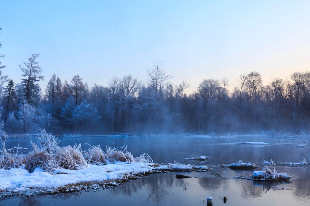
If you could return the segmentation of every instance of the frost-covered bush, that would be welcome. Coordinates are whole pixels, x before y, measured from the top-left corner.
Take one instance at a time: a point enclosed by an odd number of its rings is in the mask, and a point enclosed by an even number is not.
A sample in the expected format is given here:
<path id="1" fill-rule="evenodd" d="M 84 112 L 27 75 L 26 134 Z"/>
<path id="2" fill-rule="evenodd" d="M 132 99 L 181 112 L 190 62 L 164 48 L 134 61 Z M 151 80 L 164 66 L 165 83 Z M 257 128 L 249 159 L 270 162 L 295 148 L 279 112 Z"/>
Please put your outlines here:
<path id="1" fill-rule="evenodd" d="M 85 152 L 85 156 L 87 160 L 89 163 L 98 164 L 106 163 L 106 159 L 105 155 L 100 146 L 92 146 L 87 150 L 89 151 Z"/>
<path id="2" fill-rule="evenodd" d="M 18 151 L 14 154 L 5 149 L 5 143 L 2 144 L 2 150 L 0 150 L 0 168 L 8 169 L 24 167 L 28 172 L 32 173 L 36 168 L 40 168 L 46 171 L 51 172 L 58 168 L 62 168 L 66 169 L 75 170 L 81 169 L 87 166 L 87 164 L 94 164 L 101 165 L 106 163 L 119 161 L 124 162 L 136 162 L 149 163 L 154 162 L 148 154 L 143 154 L 135 159 L 132 154 L 127 151 L 127 147 L 120 149 L 107 147 L 105 153 L 100 146 L 91 146 L 88 150 L 83 152 L 80 144 L 78 145 L 61 147 L 59 145 L 59 140 L 55 136 L 48 134 L 45 130 L 41 130 L 37 137 L 37 142 L 31 142 L 33 150 L 26 155 L 24 154 L 18 154 Z"/>
<path id="3" fill-rule="evenodd" d="M 133 155 L 129 152 L 128 152 L 126 147 L 124 150 L 119 150 L 116 148 L 107 147 L 106 150 L 106 159 L 110 162 L 120 161 L 123 162 L 133 162 L 134 160 Z"/>
<path id="4" fill-rule="evenodd" d="M 8 170 L 8 169 L 21 167 L 24 163 L 25 161 L 25 157 L 17 152 L 14 154 L 8 152 L 5 147 L 5 143 L 3 141 L 2 143 L 2 150 L 0 150 L 0 168 Z"/>
<path id="5" fill-rule="evenodd" d="M 32 173 L 38 167 L 43 169 L 44 170 L 48 171 L 52 171 L 58 167 L 58 166 L 54 159 L 54 156 L 46 151 L 34 151 L 30 153 L 29 153 L 26 158 L 25 169 L 29 171 L 28 172 Z"/>
<path id="6" fill-rule="evenodd" d="M 152 158 L 147 154 L 145 153 L 143 154 L 142 154 L 138 157 L 134 158 L 135 163 L 136 162 L 147 163 L 153 163 L 153 162 Z"/>
<path id="7" fill-rule="evenodd" d="M 37 148 L 38 149 L 42 151 L 47 151 L 49 153 L 53 153 L 57 152 L 58 149 L 59 151 L 59 145 L 58 147 L 59 141 L 56 137 L 51 134 L 48 133 L 44 130 L 40 130 L 40 132 L 38 136 L 37 137 L 38 145 L 36 146 Z M 34 143 L 33 146 L 35 146 Z"/>
<path id="8" fill-rule="evenodd" d="M 40 130 L 40 132 L 37 137 L 37 145 L 33 142 L 31 142 L 33 149 L 33 151 L 28 154 L 26 158 L 26 162 L 25 167 L 29 172 L 33 172 L 37 167 L 41 168 L 47 171 L 52 171 L 57 168 L 59 167 L 59 166 L 55 158 L 56 153 L 61 149 L 58 145 L 59 141 L 56 137 L 51 134 L 48 133 L 44 130 Z"/>
<path id="9" fill-rule="evenodd" d="M 58 150 L 57 149 L 56 157 L 55 157 L 57 162 L 59 166 L 66 169 L 75 170 L 80 169 L 86 166 L 87 166 L 87 162 L 84 157 L 81 150 L 81 145 L 75 145 L 72 147 L 69 145 L 70 146 L 62 147 Z"/>

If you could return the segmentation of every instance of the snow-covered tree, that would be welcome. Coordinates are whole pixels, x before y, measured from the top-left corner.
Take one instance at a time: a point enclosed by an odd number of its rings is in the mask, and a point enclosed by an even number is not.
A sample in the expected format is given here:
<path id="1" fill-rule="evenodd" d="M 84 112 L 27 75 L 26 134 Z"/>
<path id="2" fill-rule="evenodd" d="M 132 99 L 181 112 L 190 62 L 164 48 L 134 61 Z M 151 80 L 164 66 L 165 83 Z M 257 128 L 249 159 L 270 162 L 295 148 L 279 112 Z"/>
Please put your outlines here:
<path id="1" fill-rule="evenodd" d="M 22 82 L 23 90 L 23 94 L 25 98 L 26 101 L 31 105 L 37 106 L 38 103 L 40 99 L 40 88 L 37 82 L 44 79 L 44 77 L 40 75 L 42 70 L 39 64 L 36 60 L 39 55 L 40 54 L 31 54 L 33 55 L 29 58 L 27 62 L 24 62 L 24 66 L 19 66 L 23 73 L 22 75 L 23 77 Z"/>
<path id="2" fill-rule="evenodd" d="M 81 103 L 86 96 L 87 92 L 87 87 L 83 82 L 79 75 L 76 75 L 72 78 L 71 83 L 71 91 L 73 96 L 75 100 L 75 104 L 76 106 Z"/>
<path id="3" fill-rule="evenodd" d="M 8 114 L 16 110 L 17 108 L 17 96 L 15 90 L 15 86 L 13 80 L 9 80 L 8 84 L 5 89 L 4 91 L 3 100 L 2 104 L 4 109 L 3 117 L 4 121 L 6 121 Z"/>
<path id="4" fill-rule="evenodd" d="M 1 59 L 5 56 L 4 55 L 0 53 L 0 98 L 2 95 L 3 89 L 3 85 L 7 80 L 7 76 L 3 75 L 2 69 L 3 70 L 6 66 L 2 63 Z M 2 45 L 0 41 L 0 50 L 2 46 Z"/>
<path id="5" fill-rule="evenodd" d="M 66 79 L 63 84 L 62 89 L 61 88 L 62 93 L 61 97 L 63 102 L 66 102 L 71 95 L 72 97 L 72 94 L 70 86 L 67 81 Z"/>
<path id="6" fill-rule="evenodd" d="M 36 119 L 36 109 L 32 106 L 25 100 L 23 100 L 20 105 L 19 107 L 18 118 L 21 120 L 23 128 L 23 133 L 29 133 L 33 132 L 37 129 L 38 129 L 34 123 Z"/>
<path id="7" fill-rule="evenodd" d="M 97 109 L 91 104 L 86 101 L 83 101 L 82 103 L 75 107 L 75 108 L 73 112 L 72 120 L 74 123 L 76 128 L 79 128 L 80 130 L 95 129 L 98 127 L 98 122 L 100 117 Z"/>
<path id="8" fill-rule="evenodd" d="M 9 134 L 22 133 L 23 131 L 23 123 L 20 119 L 19 120 L 16 116 L 14 112 L 10 112 L 12 113 L 9 113 L 7 118 L 5 122 L 5 129 Z"/>
<path id="9" fill-rule="evenodd" d="M 71 124 L 72 122 L 73 112 L 75 108 L 75 101 L 73 97 L 71 95 L 66 102 L 64 106 L 61 110 L 61 122 L 66 129 L 67 129 L 71 128 L 72 125 Z"/>
<path id="10" fill-rule="evenodd" d="M 156 94 L 158 94 L 162 92 L 167 80 L 171 78 L 171 76 L 166 74 L 165 70 L 160 67 L 157 64 L 152 70 L 148 70 L 148 79 L 149 77 L 148 85 L 152 88 L 153 88 Z"/>
<path id="11" fill-rule="evenodd" d="M 62 100 L 62 84 L 60 78 L 58 77 L 54 74 L 49 81 L 46 88 L 45 93 L 45 98 L 44 96 L 45 101 L 45 105 L 46 109 L 54 118 L 59 119 L 60 115 L 61 108 L 64 104 Z"/>

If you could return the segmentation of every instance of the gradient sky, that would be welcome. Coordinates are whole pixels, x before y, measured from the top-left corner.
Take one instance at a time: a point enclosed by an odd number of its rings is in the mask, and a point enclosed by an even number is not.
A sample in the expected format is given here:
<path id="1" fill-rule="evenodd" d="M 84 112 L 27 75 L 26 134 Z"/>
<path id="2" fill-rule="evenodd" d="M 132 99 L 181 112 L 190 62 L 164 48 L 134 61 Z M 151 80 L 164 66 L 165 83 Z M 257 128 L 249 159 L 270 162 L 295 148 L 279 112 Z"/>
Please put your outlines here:
<path id="1" fill-rule="evenodd" d="M 208 0 L 194 1 L 140 0 L 142 1 L 116 0 L 81 1 L 75 0 L 67 1 L 17 0 L 0 0 L 0 25 L 2 29 L 0 37 L 3 46 L 0 52 L 6 55 L 2 62 L 7 65 L 3 72 L 18 83 L 21 77 L 21 71 L 19 67 L 32 53 L 40 53 L 39 61 L 46 80 L 40 84 L 45 87 L 46 83 L 54 73 L 64 79 L 70 80 L 74 75 L 78 74 L 91 86 L 95 84 L 106 86 L 113 77 L 120 77 L 130 74 L 142 81 L 147 81 L 147 70 L 159 63 L 173 77 L 170 81 L 177 84 L 184 80 L 190 85 L 188 92 L 196 90 L 201 80 L 210 78 L 219 79 L 225 78 L 229 79 L 230 88 L 238 85 L 238 75 L 257 70 L 263 76 L 264 84 L 269 83 L 273 78 L 280 77 L 286 79 L 295 71 L 307 71 L 310 67 L 310 1 L 306 0 L 287 1 L 283 0 L 265 1 L 236 1 L 232 0 L 212 1 Z"/>

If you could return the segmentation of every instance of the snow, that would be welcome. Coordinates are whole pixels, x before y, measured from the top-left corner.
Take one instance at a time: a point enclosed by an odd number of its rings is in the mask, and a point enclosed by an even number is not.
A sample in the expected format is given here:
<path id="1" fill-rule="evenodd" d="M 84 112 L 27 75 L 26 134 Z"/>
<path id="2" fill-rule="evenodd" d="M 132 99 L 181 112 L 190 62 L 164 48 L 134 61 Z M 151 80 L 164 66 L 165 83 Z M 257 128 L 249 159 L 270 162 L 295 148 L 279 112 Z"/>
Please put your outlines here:
<path id="1" fill-rule="evenodd" d="M 189 160 L 193 160 L 204 161 L 210 158 L 207 156 L 200 156 L 198 157 L 187 157 L 184 159 Z"/>
<path id="2" fill-rule="evenodd" d="M 261 142 L 237 142 L 237 144 L 241 144 L 252 145 L 269 145 L 269 143 Z"/>
<path id="3" fill-rule="evenodd" d="M 131 163 L 117 162 L 114 164 L 100 165 L 89 165 L 85 168 L 77 170 L 60 169 L 56 169 L 53 173 L 46 172 L 42 169 L 36 168 L 33 173 L 29 173 L 26 169 L 17 169 L 13 168 L 9 170 L 0 169 L 0 190 L 7 190 L 11 191 L 16 190 L 20 191 L 27 190 L 27 188 L 56 188 L 71 184 L 75 184 L 83 182 L 101 181 L 110 180 L 117 180 L 126 178 L 129 175 L 141 174 L 151 172 L 152 170 L 151 164 L 145 163 Z"/>
<path id="4" fill-rule="evenodd" d="M 192 170 L 193 168 L 193 166 L 189 164 L 183 164 L 175 162 L 176 163 L 170 163 L 165 165 L 161 165 L 157 167 L 156 168 L 156 169 L 161 170 Z"/>
<path id="5" fill-rule="evenodd" d="M 265 170 L 261 171 L 254 171 L 253 174 L 253 180 L 266 181 L 273 181 L 284 180 L 288 180 L 292 177 L 284 173 L 278 173 L 275 169 L 271 170 L 270 168 L 266 167 L 262 168 Z"/>
<path id="6" fill-rule="evenodd" d="M 170 163 L 162 165 L 160 165 L 154 168 L 154 170 L 159 171 L 167 171 L 176 172 L 181 171 L 188 172 L 193 171 L 202 172 L 206 172 L 211 170 L 213 169 L 205 165 L 202 165 L 196 166 L 189 164 L 183 164 L 175 162 L 176 163 Z"/>
<path id="7" fill-rule="evenodd" d="M 250 162 L 249 163 L 245 163 L 241 160 L 240 159 L 237 163 L 233 163 L 228 166 L 241 166 L 239 167 L 246 166 L 255 166 L 255 164 Z"/>
<path id="8" fill-rule="evenodd" d="M 274 166 L 277 164 L 271 159 L 270 161 L 264 160 L 263 161 L 261 164 L 261 165 L 266 166 Z"/>

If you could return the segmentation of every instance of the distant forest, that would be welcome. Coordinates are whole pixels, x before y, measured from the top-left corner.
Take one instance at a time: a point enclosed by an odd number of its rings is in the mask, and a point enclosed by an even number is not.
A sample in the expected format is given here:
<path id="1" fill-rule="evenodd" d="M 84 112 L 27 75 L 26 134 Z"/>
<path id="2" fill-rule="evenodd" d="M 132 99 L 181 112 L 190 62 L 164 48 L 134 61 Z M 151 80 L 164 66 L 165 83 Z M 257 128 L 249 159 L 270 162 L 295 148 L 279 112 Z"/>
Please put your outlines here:
<path id="1" fill-rule="evenodd" d="M 37 83 L 44 79 L 41 75 L 42 70 L 39 64 L 37 54 L 33 54 L 20 68 L 22 72 L 21 81 L 16 83 L 1 73 L 1 105 L 0 109 L 1 119 L 0 128 L 3 133 L 13 134 L 26 133 L 37 133 L 40 128 L 44 128 L 49 132 L 56 134 L 71 133 L 86 133 L 91 134 L 114 133 L 174 133 L 178 132 L 199 133 L 215 133 L 269 131 L 292 131 L 297 132 L 308 129 L 310 125 L 310 72 L 298 72 L 291 74 L 290 80 L 274 79 L 269 85 L 263 85 L 261 75 L 257 72 L 239 75 L 239 85 L 230 93 L 227 88 L 228 80 L 206 79 L 202 81 L 196 91 L 191 94 L 183 93 L 188 85 L 184 82 L 177 86 L 169 83 L 170 77 L 159 65 L 147 71 L 148 79 L 144 84 L 130 75 L 119 78 L 113 78 L 107 87 L 96 85 L 90 88 L 79 75 L 74 75 L 70 81 L 64 80 L 54 74 L 48 82 L 46 87 L 43 91 Z M 0 60 L 0 66 L 1 72 L 5 66 Z"/>

